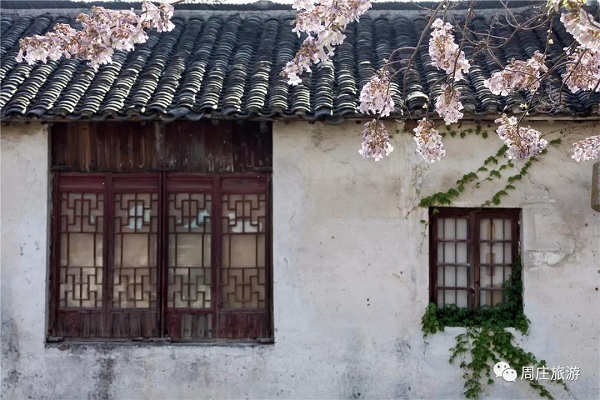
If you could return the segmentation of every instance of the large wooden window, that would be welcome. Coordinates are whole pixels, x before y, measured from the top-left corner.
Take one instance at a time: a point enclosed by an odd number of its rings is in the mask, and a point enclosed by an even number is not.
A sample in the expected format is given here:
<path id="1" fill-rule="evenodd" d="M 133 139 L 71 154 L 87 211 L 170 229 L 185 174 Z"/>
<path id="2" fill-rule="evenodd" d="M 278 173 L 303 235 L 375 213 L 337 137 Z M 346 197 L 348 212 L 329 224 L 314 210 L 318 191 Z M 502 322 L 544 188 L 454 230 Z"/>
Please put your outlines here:
<path id="1" fill-rule="evenodd" d="M 430 301 L 441 307 L 448 305 L 455 305 L 462 308 L 477 308 L 483 306 L 496 306 L 504 301 L 502 284 L 510 278 L 512 268 L 517 259 L 519 251 L 519 209 L 476 209 L 454 208 L 437 208 L 430 211 Z"/>
<path id="2" fill-rule="evenodd" d="M 270 173 L 265 171 L 270 165 L 270 148 L 261 155 L 250 146 L 239 146 L 259 168 L 261 172 L 250 172 L 252 165 L 236 166 L 234 162 L 236 143 L 227 143 L 227 135 L 217 147 L 204 145 L 202 151 L 214 157 L 210 163 L 195 161 L 195 170 L 215 167 L 214 159 L 220 159 L 219 167 L 209 173 L 172 171 L 177 168 L 157 168 L 126 173 L 115 173 L 122 161 L 135 158 L 130 152 L 131 146 L 122 147 L 119 154 L 109 154 L 120 163 L 107 163 L 104 149 L 92 149 L 105 161 L 104 172 L 80 172 L 90 168 L 90 155 L 80 143 L 87 140 L 81 136 L 102 132 L 108 144 L 117 141 L 131 145 L 133 141 L 117 124 L 113 126 L 93 125 L 79 131 L 73 127 L 59 127 L 65 131 L 54 135 L 53 153 L 69 154 L 69 163 L 59 156 L 54 159 L 59 161 L 53 176 L 53 228 L 52 265 L 50 289 L 51 309 L 50 338 L 54 340 L 67 339 L 118 339 L 191 341 L 204 340 L 271 340 L 271 234 Z M 151 141 L 154 153 L 184 148 L 187 154 L 198 150 L 189 148 L 192 131 L 186 148 L 185 136 L 166 134 L 157 141 L 154 132 L 141 130 L 131 134 L 135 141 Z M 228 165 L 222 144 L 232 149 Z M 145 159 L 146 164 L 161 164 L 161 160 Z M 181 160 L 164 157 L 172 163 L 183 164 Z"/>

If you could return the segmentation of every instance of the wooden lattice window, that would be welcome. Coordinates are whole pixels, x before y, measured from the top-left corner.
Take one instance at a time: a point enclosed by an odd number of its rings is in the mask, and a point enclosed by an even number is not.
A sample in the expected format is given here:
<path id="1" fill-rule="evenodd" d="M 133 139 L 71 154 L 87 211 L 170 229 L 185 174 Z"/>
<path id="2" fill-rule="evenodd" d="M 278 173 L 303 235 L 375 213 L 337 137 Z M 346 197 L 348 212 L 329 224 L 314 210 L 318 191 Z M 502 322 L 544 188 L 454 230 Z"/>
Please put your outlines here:
<path id="1" fill-rule="evenodd" d="M 441 307 L 448 305 L 455 305 L 462 308 L 477 308 L 483 306 L 494 306 L 504 302 L 503 285 L 509 278 L 519 253 L 519 209 L 476 209 L 454 208 L 436 208 L 430 210 L 430 301 Z"/>
<path id="2" fill-rule="evenodd" d="M 229 124 L 217 129 L 212 124 L 172 126 L 160 138 L 153 127 L 111 124 L 103 125 L 88 124 L 82 127 L 60 126 L 53 138 L 53 201 L 49 339 L 104 340 L 161 340 L 184 341 L 223 340 L 272 341 L 271 236 L 270 171 L 270 149 L 257 145 L 270 142 L 270 137 L 249 126 L 246 136 L 235 134 L 243 128 Z M 206 156 L 199 161 L 187 161 L 186 156 L 200 152 Z M 221 141 L 212 137 L 222 134 Z"/>

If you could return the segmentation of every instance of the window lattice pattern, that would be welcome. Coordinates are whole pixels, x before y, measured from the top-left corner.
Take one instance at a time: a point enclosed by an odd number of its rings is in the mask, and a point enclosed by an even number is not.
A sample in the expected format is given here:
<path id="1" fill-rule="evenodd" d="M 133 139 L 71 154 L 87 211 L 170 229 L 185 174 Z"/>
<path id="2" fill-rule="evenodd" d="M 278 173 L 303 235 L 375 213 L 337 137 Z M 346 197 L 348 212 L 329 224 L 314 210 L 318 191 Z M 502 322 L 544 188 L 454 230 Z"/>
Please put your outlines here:
<path id="1" fill-rule="evenodd" d="M 221 300 L 225 309 L 259 309 L 265 307 L 265 287 L 266 283 L 265 272 L 266 265 L 265 258 L 266 202 L 266 196 L 261 194 L 228 194 L 222 196 L 222 258 L 221 281 Z"/>
<path id="2" fill-rule="evenodd" d="M 158 195 L 154 193 L 117 193 L 114 198 L 115 209 L 114 222 L 114 239 L 113 308 L 156 308 L 157 254 L 158 209 Z"/>
<path id="3" fill-rule="evenodd" d="M 467 307 L 469 290 L 471 284 L 472 268 L 469 256 L 469 240 L 468 219 L 462 218 L 440 218 L 438 221 L 438 228 L 437 281 L 438 290 L 437 293 L 437 302 L 438 306 L 450 304 L 455 304 L 460 307 Z"/>
<path id="4" fill-rule="evenodd" d="M 61 307 L 90 308 L 102 307 L 103 258 L 104 195 L 100 193 L 87 193 L 67 192 L 61 194 L 60 199 L 61 216 L 60 221 L 60 278 L 59 303 Z"/>
<path id="5" fill-rule="evenodd" d="M 54 216 L 53 275 L 59 278 L 52 283 L 51 301 L 52 313 L 51 330 L 53 336 L 79 338 L 101 338 L 120 339 L 165 337 L 177 341 L 211 338 L 224 339 L 270 338 L 270 232 L 269 175 L 230 176 L 158 173 L 136 174 L 81 174 L 57 173 L 55 198 L 58 203 Z"/>
<path id="6" fill-rule="evenodd" d="M 502 285 L 510 276 L 513 261 L 512 256 L 512 232 L 510 219 L 492 218 L 483 218 L 480 220 L 479 261 L 480 270 L 479 305 L 487 305 L 492 306 L 503 302 L 503 292 Z"/>
<path id="7" fill-rule="evenodd" d="M 169 284 L 167 306 L 177 308 L 191 308 L 196 309 L 211 308 L 212 281 L 211 276 L 211 221 L 210 217 L 212 204 L 211 196 L 199 193 L 170 193 L 168 197 L 169 240 L 168 257 L 169 276 L 168 280 Z"/>

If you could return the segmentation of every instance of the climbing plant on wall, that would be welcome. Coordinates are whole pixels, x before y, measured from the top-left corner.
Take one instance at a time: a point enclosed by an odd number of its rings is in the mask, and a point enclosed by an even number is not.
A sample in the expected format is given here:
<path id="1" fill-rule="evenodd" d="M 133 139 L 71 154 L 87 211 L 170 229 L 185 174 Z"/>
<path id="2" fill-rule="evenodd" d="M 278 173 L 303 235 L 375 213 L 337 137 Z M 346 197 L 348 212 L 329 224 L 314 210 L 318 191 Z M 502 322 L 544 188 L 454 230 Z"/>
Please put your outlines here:
<path id="1" fill-rule="evenodd" d="M 535 371 L 539 368 L 546 368 L 546 362 L 520 347 L 509 327 L 526 336 L 528 332 L 529 321 L 524 312 L 523 306 L 522 265 L 518 256 L 509 279 L 503 284 L 504 302 L 496 306 L 484 306 L 469 309 L 450 304 L 440 308 L 431 302 L 427 307 L 421 321 L 424 337 L 443 331 L 445 327 L 464 327 L 465 331 L 455 337 L 455 345 L 450 350 L 449 362 L 453 364 L 457 363 L 463 371 L 464 385 L 464 395 L 468 398 L 478 398 L 484 391 L 486 386 L 495 383 L 492 374 L 494 365 L 499 362 L 505 362 L 513 369 L 520 372 L 525 368 L 531 368 Z M 435 209 L 439 206 L 449 206 L 468 188 L 478 190 L 485 181 L 500 181 L 501 188 L 480 206 L 499 206 L 504 198 L 527 176 L 533 166 L 549 152 L 546 148 L 538 155 L 529 159 L 518 168 L 513 161 L 505 157 L 507 146 L 502 146 L 492 155 L 488 157 L 478 169 L 464 174 L 451 188 L 434 193 L 420 200 L 419 207 Z M 457 131 L 448 125 L 446 135 L 458 138 L 464 138 L 472 133 L 487 139 L 488 133 L 479 126 Z M 542 397 L 553 399 L 547 387 L 533 376 L 527 382 Z M 561 137 L 568 133 L 561 129 L 557 138 L 548 141 L 551 146 L 558 147 L 562 142 Z M 569 391 L 562 379 L 550 381 Z M 420 221 L 426 225 L 427 221 Z"/>
<path id="2" fill-rule="evenodd" d="M 510 279 L 503 284 L 505 302 L 500 305 L 492 307 L 486 306 L 470 309 L 459 308 L 453 304 L 438 308 L 434 303 L 429 304 L 421 320 L 424 336 L 443 331 L 445 326 L 465 327 L 465 332 L 456 336 L 456 345 L 450 349 L 449 363 L 458 363 L 463 370 L 464 386 L 464 395 L 468 398 L 478 398 L 483 392 L 486 386 L 494 383 L 492 376 L 494 364 L 505 361 L 513 370 L 520 371 L 530 366 L 534 370 L 547 367 L 545 360 L 538 360 L 533 353 L 525 351 L 516 342 L 514 334 L 505 328 L 512 328 L 524 335 L 528 333 L 529 321 L 524 314 L 522 296 L 522 266 L 518 259 L 513 267 Z M 553 397 L 546 387 L 536 378 L 526 381 L 542 397 L 552 399 Z M 564 381 L 560 380 L 551 381 L 568 389 Z"/>

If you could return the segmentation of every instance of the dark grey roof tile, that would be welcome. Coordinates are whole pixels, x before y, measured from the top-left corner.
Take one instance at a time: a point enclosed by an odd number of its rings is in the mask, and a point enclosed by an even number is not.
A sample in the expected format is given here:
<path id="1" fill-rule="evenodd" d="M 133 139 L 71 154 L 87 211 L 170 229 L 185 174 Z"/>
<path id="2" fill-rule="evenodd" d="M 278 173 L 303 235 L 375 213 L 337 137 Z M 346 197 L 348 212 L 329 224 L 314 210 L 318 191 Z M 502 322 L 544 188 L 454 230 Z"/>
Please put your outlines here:
<path id="1" fill-rule="evenodd" d="M 362 116 L 358 109 L 360 90 L 387 57 L 395 67 L 391 90 L 396 107 L 395 118 L 401 115 L 405 91 L 410 117 L 417 118 L 432 110 L 433 100 L 440 92 L 439 84 L 446 75 L 432 65 L 426 40 L 408 66 L 419 36 L 428 23 L 426 15 L 409 18 L 399 11 L 387 14 L 372 12 L 362 17 L 359 24 L 353 23 L 347 28 L 345 42 L 336 48 L 333 61 L 314 66 L 299 86 L 289 86 L 280 72 L 300 46 L 301 40 L 291 29 L 292 14 L 230 12 L 214 13 L 207 19 L 183 12 L 174 19 L 175 31 L 168 33 L 149 32 L 149 40 L 129 53 L 115 51 L 114 62 L 95 71 L 83 60 L 63 60 L 30 66 L 15 61 L 19 39 L 28 35 L 45 33 L 57 22 L 68 22 L 74 15 L 52 16 L 0 15 L 0 119 L 59 119 L 122 120 L 131 118 L 172 120 L 177 119 L 197 120 L 206 118 L 269 119 L 305 118 L 310 121 L 323 120 L 335 122 L 349 116 Z M 470 44 L 463 48 L 468 57 L 474 56 L 476 60 L 465 80 L 458 82 L 466 112 L 477 116 L 509 110 L 516 110 L 532 95 L 526 92 L 504 97 L 494 95 L 482 84 L 500 65 L 514 58 L 524 60 L 541 48 L 546 39 L 546 27 L 541 26 L 532 31 L 517 32 L 511 41 L 492 52 L 476 52 Z M 540 87 L 536 96 L 551 96 L 551 102 L 542 102 L 535 111 L 554 114 L 587 115 L 598 111 L 599 93 L 572 93 L 559 81 L 564 67 Z M 559 22 L 553 25 L 553 43 L 549 47 L 548 64 L 556 63 L 572 39 Z M 489 27 L 489 21 L 478 15 L 470 22 L 473 38 L 481 40 Z M 513 27 L 500 24 L 494 28 L 494 34 L 511 35 Z"/>

